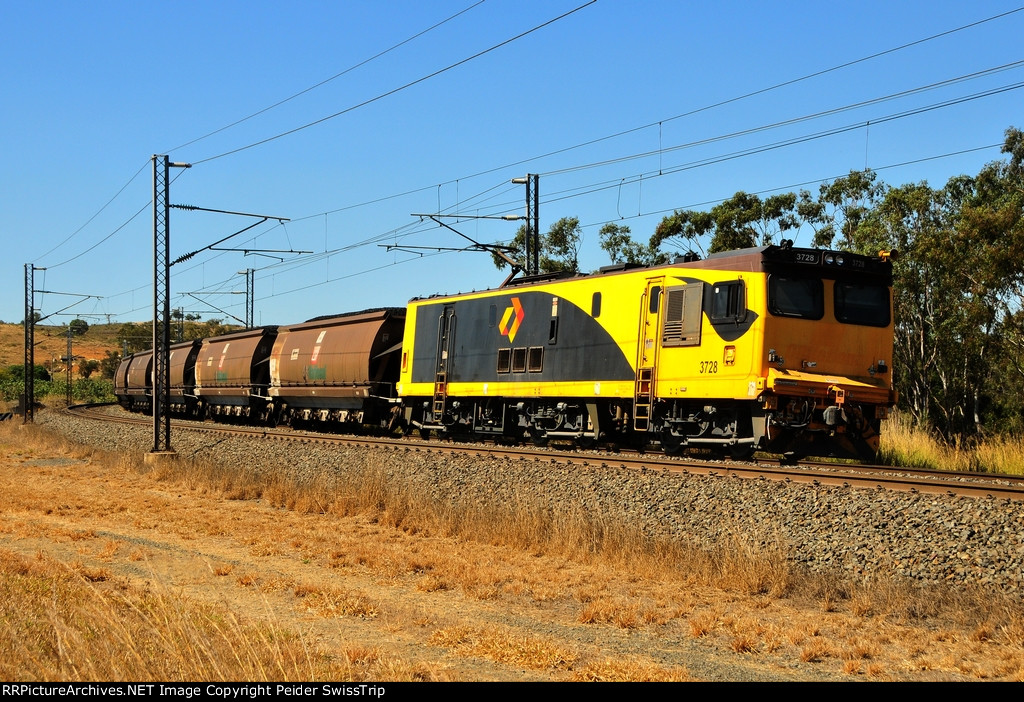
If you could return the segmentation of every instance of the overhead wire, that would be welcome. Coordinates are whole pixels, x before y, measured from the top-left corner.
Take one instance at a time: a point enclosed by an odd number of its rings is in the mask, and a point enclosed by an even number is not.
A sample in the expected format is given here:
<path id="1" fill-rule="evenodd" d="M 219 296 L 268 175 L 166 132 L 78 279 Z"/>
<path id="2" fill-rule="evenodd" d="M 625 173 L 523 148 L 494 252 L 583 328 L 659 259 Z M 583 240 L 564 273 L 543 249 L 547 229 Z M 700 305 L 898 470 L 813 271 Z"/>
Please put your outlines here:
<path id="1" fill-rule="evenodd" d="M 982 146 L 888 164 L 871 168 L 872 172 L 879 172 L 930 161 L 1000 148 L 1003 143 L 995 143 Z M 620 221 L 660 215 L 682 210 L 690 210 L 698 208 L 713 206 L 722 202 L 730 196 L 725 195 L 695 203 L 690 203 L 666 208 L 641 212 L 636 215 L 631 215 L 620 217 Z M 748 194 L 762 196 L 770 193 L 791 192 L 795 189 L 813 185 L 827 183 L 846 176 L 847 172 L 820 178 L 816 178 L 782 186 L 776 186 L 755 191 Z M 594 223 L 581 224 L 581 228 L 586 229 L 607 224 L 609 220 L 602 220 Z"/>
<path id="2" fill-rule="evenodd" d="M 415 255 L 400 261 L 376 266 L 326 280 L 263 296 L 265 298 L 272 298 L 290 294 L 340 280 L 376 271 L 423 257 L 453 252 L 446 251 Z M 879 166 L 871 169 L 877 172 L 919 163 L 997 148 L 1001 146 L 1001 142 L 946 153 Z M 730 195 L 725 195 L 706 201 L 641 212 L 636 215 L 623 216 L 619 220 L 629 220 L 669 213 L 681 209 L 690 209 L 709 206 L 719 203 Z M 751 192 L 758 195 L 774 192 L 788 192 L 795 188 L 826 182 L 848 175 L 844 173 L 835 175 L 811 179 L 800 183 L 774 187 Z M 608 220 L 603 220 L 594 223 L 582 224 L 581 227 L 585 229 L 606 224 Z M 367 245 L 367 241 L 344 247 L 349 250 Z"/>
<path id="3" fill-rule="evenodd" d="M 90 252 L 108 240 L 123 229 L 129 224 L 152 204 L 152 200 L 150 200 L 114 230 L 91 246 L 79 253 L 59 263 L 49 265 L 48 268 L 56 268 L 72 262 Z M 179 171 L 170 182 L 173 183 L 184 171 Z"/>
<path id="4" fill-rule="evenodd" d="M 57 250 L 89 225 L 93 221 L 116 199 L 120 196 L 129 185 L 139 176 L 149 163 L 148 159 L 111 198 L 94 214 L 83 224 L 59 243 L 35 259 L 40 262 L 48 255 Z M 117 230 L 107 237 L 108 238 L 113 235 Z"/>
<path id="5" fill-rule="evenodd" d="M 533 156 L 447 180 L 438 184 L 425 186 L 341 207 L 306 216 L 315 217 L 355 209 L 430 190 L 438 186 L 449 185 L 461 180 L 468 180 L 523 165 L 624 136 L 680 119 L 766 93 L 878 58 L 969 29 L 1024 11 L 1024 6 L 1016 8 L 887 49 L 794 78 L 785 80 L 760 89 L 641 125 Z M 1000 70 L 1005 67 L 998 67 L 990 70 Z M 1008 65 L 1015 67 L 1019 62 Z M 297 218 L 292 221 L 298 221 L 304 218 Z M 926 86 L 917 90 L 925 90 Z"/>
<path id="6" fill-rule="evenodd" d="M 645 178 L 662 177 L 693 169 L 823 138 L 862 128 L 866 122 L 858 122 L 699 160 L 671 166 L 660 165 L 656 170 L 549 193 L 546 202 L 558 202 L 638 182 Z M 869 104 L 876 104 L 900 96 L 917 93 L 937 85 L 959 82 L 966 77 L 959 78 L 852 105 L 696 142 L 665 148 L 666 152 L 750 134 L 840 112 Z M 268 266 L 263 268 L 280 268 L 281 272 L 313 264 L 341 253 L 394 238 L 397 232 L 411 228 L 414 224 L 410 224 L 334 249 Z M 869 122 L 878 124 L 1024 87 L 1024 81 L 900 112 L 873 118 Z M 638 154 L 541 174 L 554 175 L 650 156 L 653 152 Z M 508 184 L 499 183 L 467 199 L 471 201 Z M 418 231 L 405 231 L 404 236 L 433 229 L 433 226 L 426 226 Z M 503 208 L 512 203 L 499 203 L 495 208 Z M 992 69 L 976 75 L 986 75 L 997 70 Z M 193 265 L 189 270 L 199 265 L 205 265 L 206 261 Z M 1008 66 L 1020 65 L 1023 61 Z"/>
<path id="7" fill-rule="evenodd" d="M 189 146 L 254 118 L 314 90 L 383 56 L 442 26 L 482 4 L 487 0 L 477 0 L 476 2 L 438 22 L 395 44 L 337 73 L 326 79 L 256 112 L 171 149 L 163 151 L 163 154 Z M 124 192 L 127 188 L 142 172 L 151 161 L 147 160 L 105 204 L 82 225 L 54 247 L 35 259 L 40 261 L 68 242 L 85 228 Z M 140 211 L 127 221 L 101 240 L 97 245 L 101 244 L 118 232 L 138 215 Z M 93 250 L 94 246 L 82 253 Z M 63 264 L 55 264 L 55 267 Z"/>
<path id="8" fill-rule="evenodd" d="M 656 126 L 660 127 L 665 123 L 739 101 L 824 75 L 880 57 L 947 36 L 1024 11 L 1024 6 L 1019 7 L 916 40 L 824 69 L 812 72 L 799 77 L 782 81 L 766 87 L 669 117 L 635 127 L 528 158 L 491 168 L 460 178 L 464 180 L 484 175 L 516 166 L 521 165 L 626 135 Z M 358 64 L 296 94 L 232 124 L 193 140 L 178 148 L 195 143 L 205 138 L 273 108 L 320 86 L 364 64 L 368 61 L 375 59 L 441 25 L 477 6 L 478 2 L 423 31 Z M 425 186 L 408 191 L 319 213 L 310 217 L 334 213 L 369 205 L 431 189 L 436 186 Z M 342 114 L 358 107 L 358 105 L 336 114 L 271 138 L 239 149 L 244 150 L 261 143 L 272 140 Z M 367 104 L 399 90 L 438 74 L 476 57 L 476 55 L 421 79 L 361 104 Z M 144 164 L 122 189 L 100 211 L 112 202 L 141 172 L 145 168 Z M 95 218 L 95 214 L 88 222 L 44 256 L 49 254 L 76 234 Z M 99 242 L 100 243 L 107 240 L 125 226 L 123 225 Z M 226 155 L 232 151 L 204 160 L 210 160 Z M 478 55 L 491 51 L 501 45 L 497 45 Z M 458 179 L 446 181 L 440 185 L 453 183 Z M 575 12 L 584 6 L 581 6 L 565 14 Z M 546 25 L 561 18 L 561 16 L 549 21 Z M 507 43 L 518 37 L 503 42 Z M 531 32 L 540 27 L 535 27 Z"/>
<path id="9" fill-rule="evenodd" d="M 167 153 L 185 148 L 245 122 L 272 110 L 339 78 L 389 53 L 440 27 L 482 4 L 486 0 L 478 0 L 473 4 L 401 41 L 309 87 L 240 119 L 166 151 Z"/>
<path id="10" fill-rule="evenodd" d="M 670 167 L 660 166 L 657 171 L 646 172 L 623 178 L 614 179 L 592 186 L 580 186 L 563 191 L 557 191 L 549 194 L 545 202 L 557 202 L 622 186 L 625 183 L 638 182 L 645 178 L 661 177 L 692 169 L 799 144 L 862 128 L 866 122 L 859 122 L 779 141 Z M 879 124 L 970 101 L 1024 87 L 1024 81 L 964 96 L 953 98 L 928 105 L 870 119 L 870 123 Z M 819 178 L 811 182 L 820 182 Z M 365 245 L 361 243 L 352 246 Z"/>
<path id="11" fill-rule="evenodd" d="M 638 159 L 722 141 L 835 115 L 952 85 L 1024 66 L 1024 59 L 1015 62 L 929 84 L 879 97 L 805 115 L 681 144 L 605 160 L 543 172 L 541 175 L 558 175 L 626 161 Z M 1020 82 L 972 95 L 956 101 L 961 102 L 988 96 L 1020 87 Z M 872 123 L 893 119 L 889 118 L 871 119 Z"/>
<path id="12" fill-rule="evenodd" d="M 737 102 L 824 75 L 959 32 L 1024 11 L 1024 5 L 989 17 L 872 54 L 769 86 L 655 121 L 531 157 L 522 159 L 462 177 L 466 179 L 477 177 L 516 166 L 522 165 L 627 135 L 677 120 Z"/>
<path id="13" fill-rule="evenodd" d="M 576 13 L 588 6 L 594 4 L 597 0 L 588 1 L 568 11 L 490 47 L 442 68 L 373 97 L 334 113 L 305 124 L 243 146 L 209 157 L 193 161 L 193 165 L 203 164 L 259 146 L 312 127 L 371 104 L 438 76 L 492 52 Z"/>

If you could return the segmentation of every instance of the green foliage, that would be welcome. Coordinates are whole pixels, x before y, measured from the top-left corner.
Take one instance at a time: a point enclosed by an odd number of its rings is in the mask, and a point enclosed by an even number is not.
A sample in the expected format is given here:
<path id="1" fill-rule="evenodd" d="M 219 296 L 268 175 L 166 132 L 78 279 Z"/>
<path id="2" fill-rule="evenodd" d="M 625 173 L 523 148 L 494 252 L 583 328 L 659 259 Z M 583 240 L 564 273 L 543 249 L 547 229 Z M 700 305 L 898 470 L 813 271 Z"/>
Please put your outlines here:
<path id="1" fill-rule="evenodd" d="M 876 256 L 880 248 L 864 237 L 860 226 L 873 211 L 886 191 L 886 186 L 877 181 L 877 174 L 870 170 L 860 171 L 851 171 L 849 175 L 821 185 L 816 199 L 807 191 L 801 191 L 796 206 L 796 213 L 802 222 L 810 226 L 814 234 L 813 247 L 846 250 Z"/>
<path id="2" fill-rule="evenodd" d="M 7 402 L 17 401 L 24 392 L 24 364 L 19 365 L 13 365 L 0 369 L 0 400 Z M 43 366 L 36 365 L 34 374 L 36 387 L 50 380 L 50 375 Z"/>
<path id="3" fill-rule="evenodd" d="M 128 354 L 131 354 L 151 348 L 153 336 L 152 331 L 152 325 L 140 323 L 133 323 L 129 322 L 122 325 L 118 331 L 116 336 L 116 340 Z"/>
<path id="4" fill-rule="evenodd" d="M 80 336 L 85 334 L 89 329 L 89 324 L 84 320 L 76 318 L 69 323 L 69 330 L 73 336 Z"/>
<path id="5" fill-rule="evenodd" d="M 862 249 L 879 245 L 900 250 L 901 256 L 894 265 L 896 328 L 894 368 L 902 404 L 917 421 L 934 426 L 946 437 L 1018 428 L 1024 424 L 1024 361 L 1020 305 L 1024 290 L 1024 182 L 1019 164 L 1024 152 L 1024 143 L 1017 129 L 1007 131 L 1004 153 L 1011 153 L 1011 160 L 987 164 L 976 177 L 958 176 L 950 179 L 941 190 L 922 183 L 889 188 L 844 236 L 853 247 Z"/>
<path id="6" fill-rule="evenodd" d="M 552 224 L 548 232 L 540 236 L 539 266 L 542 273 L 547 273 L 563 271 L 578 272 L 579 268 L 578 255 L 582 240 L 582 230 L 577 217 L 565 217 Z M 525 261 L 526 237 L 526 225 L 522 225 L 509 245 L 512 250 L 507 254 L 515 261 Z M 506 260 L 492 254 L 494 263 L 497 268 L 502 269 L 509 265 Z"/>
<path id="7" fill-rule="evenodd" d="M 232 327 L 225 325 L 221 319 L 211 319 L 204 322 L 192 322 L 186 321 L 183 340 L 201 339 L 220 335 L 228 333 L 238 327 Z"/>
<path id="8" fill-rule="evenodd" d="M 599 232 L 600 245 L 609 255 L 612 263 L 625 263 L 649 266 L 667 263 L 669 259 L 668 254 L 659 251 L 657 246 L 639 244 L 631 238 L 631 231 L 628 226 L 609 223 L 603 226 Z"/>
<path id="9" fill-rule="evenodd" d="M 75 402 L 83 403 L 90 402 L 111 402 L 116 400 L 113 391 L 113 383 L 110 379 L 84 378 L 72 380 L 72 397 Z M 67 382 L 65 376 L 58 376 L 50 380 L 41 380 L 34 383 L 35 396 L 37 401 L 47 398 L 46 403 L 51 404 L 57 404 L 63 402 L 66 396 Z M 16 380 L 0 376 L 0 399 L 6 402 L 16 402 L 24 392 L 24 384 L 20 378 Z"/>
<path id="10" fill-rule="evenodd" d="M 206 338 L 227 333 L 237 328 L 224 324 L 223 320 L 214 318 L 204 322 L 199 322 L 192 319 L 195 315 L 185 315 L 177 308 L 177 317 L 172 311 L 171 336 L 172 342 Z M 119 329 L 116 335 L 116 341 L 125 351 L 127 355 L 151 349 L 153 345 L 152 323 L 124 323 Z M 112 377 L 117 368 L 115 363 L 108 377 Z M 104 369 L 104 375 L 108 370 Z"/>
<path id="11" fill-rule="evenodd" d="M 4 379 L 8 378 L 19 383 L 24 383 L 24 364 L 12 365 L 0 370 L 0 378 Z M 33 377 L 38 381 L 45 381 L 50 380 L 50 374 L 44 366 L 37 364 L 34 367 Z"/>
<path id="12" fill-rule="evenodd" d="M 80 361 L 79 368 L 79 373 L 82 377 L 87 379 L 100 368 L 100 361 L 92 359 Z"/>
<path id="13" fill-rule="evenodd" d="M 697 240 L 706 236 L 711 236 L 709 253 L 745 248 L 776 243 L 782 233 L 800 226 L 796 213 L 796 194 L 790 193 L 772 196 L 763 200 L 758 196 L 739 191 L 731 198 L 712 208 L 708 213 L 690 210 L 675 212 L 661 220 L 649 244 L 652 249 L 659 249 L 666 244 L 691 250 L 698 245 Z"/>
<path id="14" fill-rule="evenodd" d="M 108 379 L 113 379 L 122 359 L 119 353 L 107 350 L 105 358 L 99 362 L 99 369 L 102 377 Z"/>

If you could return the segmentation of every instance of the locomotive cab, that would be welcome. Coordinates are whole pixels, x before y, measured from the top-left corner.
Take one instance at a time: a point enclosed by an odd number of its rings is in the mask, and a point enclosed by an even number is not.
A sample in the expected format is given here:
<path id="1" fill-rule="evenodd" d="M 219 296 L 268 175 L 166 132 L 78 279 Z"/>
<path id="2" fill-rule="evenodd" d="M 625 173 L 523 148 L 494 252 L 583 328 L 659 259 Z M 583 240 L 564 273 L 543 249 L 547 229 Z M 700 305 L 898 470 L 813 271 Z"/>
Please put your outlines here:
<path id="1" fill-rule="evenodd" d="M 801 454 L 808 443 L 829 444 L 831 454 L 870 459 L 877 453 L 880 424 L 897 398 L 892 386 L 893 311 L 891 289 L 891 268 L 887 255 L 876 259 L 839 252 L 786 249 L 778 251 L 767 267 L 765 336 L 760 375 L 764 380 L 757 399 L 765 418 L 766 445 L 777 452 Z"/>
<path id="2" fill-rule="evenodd" d="M 651 411 L 651 419 L 666 448 L 717 442 L 739 457 L 758 449 L 794 456 L 819 455 L 872 459 L 877 451 L 880 423 L 896 400 L 890 374 L 893 333 L 891 290 L 891 266 L 887 256 L 875 258 L 846 253 L 792 247 L 785 244 L 713 255 L 703 261 L 682 264 L 693 271 L 693 276 L 670 276 L 700 288 L 703 314 L 679 312 L 670 303 L 659 308 L 663 333 L 653 346 L 656 405 Z M 695 332 L 676 337 L 670 331 L 688 318 Z M 665 290 L 671 299 L 673 287 Z"/>

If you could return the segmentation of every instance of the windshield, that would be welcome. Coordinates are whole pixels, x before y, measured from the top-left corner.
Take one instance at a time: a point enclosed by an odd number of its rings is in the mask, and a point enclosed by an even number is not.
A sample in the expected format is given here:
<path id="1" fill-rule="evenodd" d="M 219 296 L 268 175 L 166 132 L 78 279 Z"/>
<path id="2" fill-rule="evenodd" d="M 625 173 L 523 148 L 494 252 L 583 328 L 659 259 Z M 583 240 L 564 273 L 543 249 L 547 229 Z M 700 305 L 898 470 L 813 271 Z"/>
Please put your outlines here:
<path id="1" fill-rule="evenodd" d="M 837 320 L 844 323 L 884 327 L 889 325 L 891 319 L 890 308 L 889 290 L 887 286 L 846 282 L 835 282 L 835 315 Z"/>
<path id="2" fill-rule="evenodd" d="M 773 275 L 769 277 L 769 310 L 773 315 L 797 317 L 816 320 L 822 318 L 824 312 L 823 289 L 822 280 L 815 278 L 803 278 L 787 276 Z"/>

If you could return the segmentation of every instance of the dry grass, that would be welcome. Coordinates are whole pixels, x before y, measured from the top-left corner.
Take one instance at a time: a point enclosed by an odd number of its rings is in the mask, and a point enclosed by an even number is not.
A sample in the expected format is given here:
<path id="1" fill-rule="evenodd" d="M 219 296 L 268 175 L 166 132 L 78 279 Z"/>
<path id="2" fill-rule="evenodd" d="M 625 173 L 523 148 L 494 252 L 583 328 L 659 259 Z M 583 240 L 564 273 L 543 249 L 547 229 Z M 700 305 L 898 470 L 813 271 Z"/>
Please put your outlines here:
<path id="1" fill-rule="evenodd" d="M 368 459 L 361 469 L 342 475 L 321 475 L 302 482 L 279 475 L 266 475 L 250 468 L 231 468 L 200 460 L 149 469 L 136 457 L 126 460 L 131 469 L 144 471 L 155 480 L 181 482 L 193 490 L 213 490 L 229 499 L 261 499 L 272 505 L 297 512 L 369 519 L 373 524 L 410 534 L 460 539 L 625 570 L 640 577 L 654 579 L 666 577 L 775 597 L 785 596 L 792 580 L 786 545 L 773 537 L 736 537 L 732 542 L 711 550 L 680 543 L 653 540 L 630 524 L 613 523 L 601 516 L 570 507 L 560 512 L 527 497 L 503 507 L 436 501 L 415 486 L 396 481 L 381 460 Z M 403 562 L 375 548 L 352 545 L 334 559 L 337 566 L 376 565 L 386 558 L 398 571 L 420 573 L 418 588 L 426 593 L 460 587 L 485 600 L 516 588 L 523 593 L 522 583 L 508 583 L 507 571 L 449 554 L 422 553 L 418 562 Z M 540 602 L 549 597 L 550 578 L 534 578 L 524 589 Z M 444 571 L 458 571 L 458 582 L 435 571 L 434 560 L 444 560 Z M 553 580 L 561 588 L 560 576 Z"/>
<path id="2" fill-rule="evenodd" d="M 896 413 L 883 423 L 878 459 L 882 464 L 912 466 L 952 471 L 971 471 L 1020 475 L 1024 474 L 1024 439 L 1017 437 L 989 437 L 977 442 L 957 442 L 951 446 L 941 441 L 925 430 L 912 424 L 908 415 Z"/>
<path id="3" fill-rule="evenodd" d="M 570 670 L 579 657 L 578 652 L 567 648 L 554 640 L 519 631 L 507 626 L 470 627 L 460 625 L 436 630 L 429 638 L 429 644 L 450 649 L 464 656 L 474 656 L 530 670 Z"/>
<path id="4" fill-rule="evenodd" d="M 571 678 L 574 681 L 597 682 L 689 682 L 694 680 L 684 666 L 663 667 L 644 661 L 633 659 L 620 660 L 612 659 L 606 659 L 601 661 L 588 663 L 573 671 Z"/>
<path id="5" fill-rule="evenodd" d="M 96 579 L 42 556 L 32 560 L 7 551 L 0 551 L 0 633 L 6 655 L 0 658 L 0 678 L 12 681 L 97 681 L 288 680 L 292 681 L 336 679 L 377 679 L 374 667 L 360 667 L 347 660 L 334 660 L 312 650 L 295 634 L 260 622 L 240 620 L 227 611 L 190 602 L 172 594 L 136 588 L 123 583 L 113 588 L 99 589 L 92 584 Z"/>
<path id="6" fill-rule="evenodd" d="M 169 495 L 161 507 L 140 509 L 128 519 L 140 530 L 172 531 L 186 541 L 211 536 L 236 538 L 252 554 L 292 558 L 331 574 L 369 574 L 378 582 L 404 586 L 417 597 L 441 599 L 442 614 L 395 611 L 368 591 L 327 584 L 316 576 L 288 578 L 237 563 L 211 563 L 208 573 L 241 592 L 285 595 L 303 615 L 322 620 L 367 622 L 394 632 L 420 631 L 424 643 L 460 660 L 479 660 L 567 680 L 687 680 L 687 669 L 628 656 L 612 658 L 525 629 L 452 619 L 450 602 L 466 601 L 570 610 L 564 627 L 604 627 L 623 636 L 688 635 L 704 645 L 739 656 L 801 662 L 848 676 L 889 679 L 937 671 L 978 679 L 1024 680 L 1024 608 L 986 593 L 916 588 L 888 580 L 854 583 L 837 574 L 813 575 L 793 569 L 784 542 L 770 533 L 744 535 L 713 549 L 652 540 L 630 527 L 570 509 L 562 513 L 524 499 L 501 510 L 430 500 L 422 489 L 396 481 L 387 469 L 388 455 L 367 454 L 360 470 L 298 481 L 196 460 L 148 468 L 139 456 L 107 458 L 32 429 L 17 431 L 0 425 L 0 448 L 23 456 L 63 454 L 129 474 Z M 409 662 L 379 646 L 354 642 L 324 654 L 301 636 L 273 623 L 244 621 L 229 611 L 119 582 L 114 564 L 146 560 L 146 550 L 109 539 L 100 529 L 64 528 L 57 536 L 82 554 L 67 566 L 0 553 L 0 607 L 3 650 L 13 652 L 0 666 L 4 679 L 76 680 L 297 679 L 410 680 L 451 679 L 444 665 Z M 22 510 L 115 514 L 128 508 L 73 495 L 62 507 L 26 490 Z M 272 523 L 239 516 L 224 519 L 224 500 L 257 500 L 274 507 Z M 9 514 L 0 529 L 27 534 L 32 525 Z M 178 516 L 185 503 L 194 511 Z"/>

